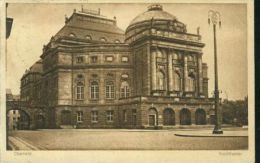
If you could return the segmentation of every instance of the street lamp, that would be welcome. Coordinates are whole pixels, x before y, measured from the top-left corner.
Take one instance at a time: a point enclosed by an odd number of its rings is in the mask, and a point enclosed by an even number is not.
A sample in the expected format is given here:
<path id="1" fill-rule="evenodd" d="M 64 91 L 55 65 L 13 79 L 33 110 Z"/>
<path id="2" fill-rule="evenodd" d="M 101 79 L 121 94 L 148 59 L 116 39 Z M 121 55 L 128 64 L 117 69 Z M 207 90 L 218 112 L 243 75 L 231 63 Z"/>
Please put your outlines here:
<path id="1" fill-rule="evenodd" d="M 213 25 L 214 44 L 214 61 L 215 79 L 215 92 L 214 90 L 215 98 L 215 118 L 216 118 L 215 122 L 215 126 L 213 132 L 213 134 L 223 134 L 223 132 L 221 128 L 222 118 L 221 108 L 219 106 L 219 97 L 218 80 L 218 75 L 217 58 L 217 50 L 216 33 L 216 25 L 220 25 L 218 26 L 221 27 L 221 16 L 219 12 L 217 11 L 210 10 L 208 13 L 208 20 L 209 26 L 211 21 Z"/>

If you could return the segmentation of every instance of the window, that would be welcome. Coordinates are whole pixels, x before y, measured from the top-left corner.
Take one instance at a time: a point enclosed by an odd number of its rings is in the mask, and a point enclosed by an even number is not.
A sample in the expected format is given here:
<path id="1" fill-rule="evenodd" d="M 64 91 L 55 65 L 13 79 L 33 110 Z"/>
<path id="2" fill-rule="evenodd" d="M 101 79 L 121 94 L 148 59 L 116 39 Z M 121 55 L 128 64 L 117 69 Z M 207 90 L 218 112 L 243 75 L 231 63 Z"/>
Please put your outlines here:
<path id="1" fill-rule="evenodd" d="M 108 62 L 112 62 L 113 60 L 113 56 L 106 56 L 106 61 Z"/>
<path id="2" fill-rule="evenodd" d="M 121 77 L 125 79 L 129 78 L 128 77 L 128 74 L 122 74 Z"/>
<path id="3" fill-rule="evenodd" d="M 98 111 L 92 111 L 91 114 L 91 121 L 94 122 L 98 122 Z"/>
<path id="4" fill-rule="evenodd" d="M 105 42 L 107 41 L 106 38 L 102 37 L 101 39 L 100 37 L 100 41 Z"/>
<path id="5" fill-rule="evenodd" d="M 83 57 L 81 56 L 77 57 L 76 58 L 76 63 L 83 63 Z"/>
<path id="6" fill-rule="evenodd" d="M 92 81 L 91 84 L 91 92 L 90 90 L 91 95 L 91 99 L 98 99 L 99 97 L 99 87 L 98 82 L 94 81 Z"/>
<path id="7" fill-rule="evenodd" d="M 76 91 L 76 99 L 79 100 L 85 99 L 84 98 L 84 86 L 82 82 L 78 82 L 77 84 Z"/>
<path id="8" fill-rule="evenodd" d="M 92 40 L 91 36 L 90 35 L 86 35 L 85 38 L 88 40 Z"/>
<path id="9" fill-rule="evenodd" d="M 122 58 L 122 62 L 128 62 L 129 60 L 130 59 L 126 56 L 123 56 Z"/>
<path id="10" fill-rule="evenodd" d="M 83 113 L 82 111 L 78 111 L 77 114 L 77 122 L 82 122 L 83 120 L 82 121 Z"/>
<path id="11" fill-rule="evenodd" d="M 127 111 L 125 109 L 123 112 L 124 120 L 124 122 L 127 122 Z"/>
<path id="12" fill-rule="evenodd" d="M 48 85 L 48 81 L 45 81 L 45 86 L 47 89 Z"/>
<path id="13" fill-rule="evenodd" d="M 106 98 L 109 99 L 113 99 L 114 97 L 115 91 L 114 87 L 114 83 L 111 81 L 107 82 L 106 83 Z"/>
<path id="14" fill-rule="evenodd" d="M 97 63 L 97 58 L 98 60 L 97 56 L 91 56 L 91 63 Z"/>
<path id="15" fill-rule="evenodd" d="M 135 127 L 137 123 L 137 114 L 136 109 L 132 109 L 132 122 Z"/>
<path id="16" fill-rule="evenodd" d="M 112 111 L 107 111 L 107 120 L 108 122 L 112 122 L 113 120 L 113 116 L 114 112 Z"/>
<path id="17" fill-rule="evenodd" d="M 13 110 L 13 114 L 17 113 L 15 112 L 17 111 Z"/>
<path id="18" fill-rule="evenodd" d="M 165 88 L 164 84 L 165 86 L 165 82 L 164 75 L 160 70 L 157 75 L 157 85 L 159 89 L 160 90 L 164 90 Z"/>
<path id="19" fill-rule="evenodd" d="M 82 79 L 83 77 L 83 75 L 82 74 L 78 74 L 77 77 L 77 78 Z"/>
<path id="20" fill-rule="evenodd" d="M 181 89 L 181 78 L 179 74 L 180 73 L 174 72 L 174 90 L 176 91 L 180 91 Z"/>
<path id="21" fill-rule="evenodd" d="M 71 37 L 75 37 L 77 36 L 73 33 L 70 33 L 69 36 Z"/>
<path id="22" fill-rule="evenodd" d="M 188 76 L 187 83 L 187 91 L 193 92 L 195 89 L 195 79 L 193 74 L 191 74 Z"/>
<path id="23" fill-rule="evenodd" d="M 114 74 L 110 73 L 108 73 L 107 76 L 110 77 L 114 77 Z"/>
<path id="24" fill-rule="evenodd" d="M 125 98 L 129 97 L 130 93 L 129 86 L 129 84 L 125 81 L 121 83 L 120 91 L 121 95 L 121 98 Z"/>

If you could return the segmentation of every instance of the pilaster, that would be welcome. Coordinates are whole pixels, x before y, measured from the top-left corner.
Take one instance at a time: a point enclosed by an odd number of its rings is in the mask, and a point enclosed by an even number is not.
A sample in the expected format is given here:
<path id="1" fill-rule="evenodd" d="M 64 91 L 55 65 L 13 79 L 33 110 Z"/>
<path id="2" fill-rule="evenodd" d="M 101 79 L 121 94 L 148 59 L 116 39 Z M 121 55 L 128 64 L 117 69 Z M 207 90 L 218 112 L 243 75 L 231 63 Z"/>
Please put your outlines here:
<path id="1" fill-rule="evenodd" d="M 168 91 L 171 92 L 173 91 L 173 83 L 174 85 L 173 80 L 173 68 L 172 64 L 173 54 L 172 53 L 168 53 L 168 63 L 167 61 L 168 65 L 167 68 L 168 66 Z"/>
<path id="2" fill-rule="evenodd" d="M 152 69 L 151 71 L 152 73 L 152 89 L 153 91 L 157 89 L 156 86 L 156 58 L 157 50 L 153 50 L 151 54 L 152 55 L 151 58 L 151 63 L 152 67 L 151 65 Z"/>

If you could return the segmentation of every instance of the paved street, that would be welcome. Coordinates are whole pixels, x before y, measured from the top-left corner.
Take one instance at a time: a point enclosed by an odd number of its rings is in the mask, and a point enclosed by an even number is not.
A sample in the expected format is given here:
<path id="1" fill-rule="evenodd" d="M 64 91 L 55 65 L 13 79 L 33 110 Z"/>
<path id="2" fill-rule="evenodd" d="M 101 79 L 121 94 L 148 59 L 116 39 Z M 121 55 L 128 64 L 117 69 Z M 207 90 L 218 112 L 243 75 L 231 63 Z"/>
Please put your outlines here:
<path id="1" fill-rule="evenodd" d="M 217 136 L 212 137 L 212 129 L 188 129 L 184 130 L 179 129 L 169 130 L 138 130 L 116 129 L 56 129 L 54 130 L 19 131 L 10 132 L 9 141 L 11 148 L 29 150 L 102 150 L 100 149 L 109 150 L 117 150 L 115 149 L 131 150 L 194 150 L 198 149 L 203 150 L 225 150 L 248 149 L 248 143 L 247 130 L 242 130 L 224 129 L 224 136 L 216 137 Z"/>

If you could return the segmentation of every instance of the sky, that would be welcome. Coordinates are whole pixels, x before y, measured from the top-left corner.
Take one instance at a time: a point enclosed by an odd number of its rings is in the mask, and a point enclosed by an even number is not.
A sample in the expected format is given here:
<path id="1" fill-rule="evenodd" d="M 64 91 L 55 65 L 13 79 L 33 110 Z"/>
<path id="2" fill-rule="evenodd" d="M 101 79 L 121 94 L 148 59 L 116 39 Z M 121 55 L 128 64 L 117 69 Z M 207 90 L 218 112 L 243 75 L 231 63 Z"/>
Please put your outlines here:
<path id="1" fill-rule="evenodd" d="M 219 78 L 219 89 L 221 92 L 220 97 L 232 100 L 242 99 L 248 95 L 247 82 L 248 82 L 247 71 L 247 9 L 245 4 L 187 4 L 161 3 L 163 6 L 163 10 L 175 16 L 180 21 L 187 25 L 188 33 L 197 33 L 197 27 L 200 27 L 200 33 L 202 37 L 202 42 L 206 44 L 203 50 L 203 62 L 208 63 L 209 91 L 209 96 L 211 96 L 214 89 L 214 62 L 213 39 L 213 30 L 212 25 L 208 25 L 208 10 L 216 10 L 221 13 L 222 27 L 217 29 L 218 72 Z M 101 14 L 106 16 L 112 19 L 115 15 L 117 19 L 117 24 L 121 29 L 125 30 L 131 21 L 139 14 L 145 12 L 150 4 L 139 3 L 119 4 L 106 4 L 102 3 L 96 4 L 91 3 L 79 4 L 19 4 L 10 3 L 7 9 L 7 16 L 14 19 L 11 35 L 7 41 L 7 60 L 6 83 L 6 88 L 10 88 L 13 94 L 20 94 L 20 80 L 26 69 L 27 69 L 39 59 L 42 52 L 42 47 L 50 41 L 51 36 L 53 36 L 65 25 L 65 15 L 69 16 L 73 13 L 73 9 L 80 10 L 83 4 L 83 9 L 89 9 L 96 10 L 101 9 Z"/>

